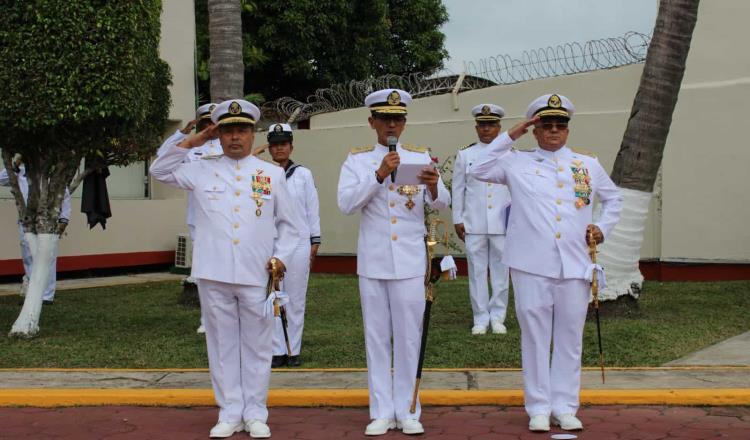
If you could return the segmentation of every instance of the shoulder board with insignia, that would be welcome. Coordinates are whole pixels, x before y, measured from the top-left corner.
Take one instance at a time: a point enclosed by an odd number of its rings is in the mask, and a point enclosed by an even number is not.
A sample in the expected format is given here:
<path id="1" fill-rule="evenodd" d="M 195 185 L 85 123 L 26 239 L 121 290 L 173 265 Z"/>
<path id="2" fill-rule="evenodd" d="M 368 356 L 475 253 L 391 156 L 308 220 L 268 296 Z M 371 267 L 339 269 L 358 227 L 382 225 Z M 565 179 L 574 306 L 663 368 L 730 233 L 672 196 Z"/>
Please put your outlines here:
<path id="1" fill-rule="evenodd" d="M 217 154 L 215 155 L 210 155 L 202 156 L 201 159 L 205 160 L 218 159 L 224 156 L 222 155 L 224 154 Z"/>
<path id="2" fill-rule="evenodd" d="M 474 143 L 473 143 L 461 148 L 460 150 L 465 150 L 477 144 L 476 143 L 475 141 Z"/>
<path id="3" fill-rule="evenodd" d="M 532 152 L 536 150 L 536 148 L 532 148 L 524 149 L 514 146 L 512 148 L 513 151 L 524 152 Z"/>
<path id="4" fill-rule="evenodd" d="M 255 155 L 254 157 L 261 161 L 262 161 L 275 166 L 279 166 L 278 164 L 261 156 Z"/>
<path id="5" fill-rule="evenodd" d="M 593 158 L 597 158 L 597 157 L 593 152 L 586 150 L 578 148 L 571 148 L 571 152 L 572 151 L 576 153 L 588 156 Z"/>
<path id="6" fill-rule="evenodd" d="M 429 148 L 428 147 L 420 146 L 416 146 L 408 144 L 402 144 L 402 148 L 408 151 L 420 153 L 428 152 Z"/>
<path id="7" fill-rule="evenodd" d="M 357 154 L 372 151 L 375 149 L 375 145 L 369 145 L 367 146 L 357 147 L 353 148 L 350 150 L 350 154 Z"/>

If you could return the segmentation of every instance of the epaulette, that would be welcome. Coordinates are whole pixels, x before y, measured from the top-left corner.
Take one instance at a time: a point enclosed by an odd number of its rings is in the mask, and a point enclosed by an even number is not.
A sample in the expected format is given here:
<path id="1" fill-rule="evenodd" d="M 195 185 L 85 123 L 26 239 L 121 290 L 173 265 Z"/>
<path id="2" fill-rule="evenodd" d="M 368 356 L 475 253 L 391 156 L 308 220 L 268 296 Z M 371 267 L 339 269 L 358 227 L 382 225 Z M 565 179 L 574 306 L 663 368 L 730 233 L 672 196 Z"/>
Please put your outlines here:
<path id="1" fill-rule="evenodd" d="M 402 144 L 402 148 L 408 151 L 420 153 L 424 153 L 429 151 L 429 147 L 420 146 L 416 146 L 408 144 Z"/>
<path id="2" fill-rule="evenodd" d="M 367 146 L 355 147 L 350 150 L 350 154 L 356 154 L 373 151 L 376 147 L 373 145 L 369 145 Z"/>
<path id="3" fill-rule="evenodd" d="M 202 156 L 201 159 L 205 160 L 218 159 L 224 156 L 222 155 L 224 154 L 214 154 L 216 155 L 212 155 Z"/>
<path id="4" fill-rule="evenodd" d="M 272 165 L 279 166 L 278 164 L 272 161 L 257 155 L 253 156 L 260 160 L 270 164 Z"/>
<path id="5" fill-rule="evenodd" d="M 588 156 L 593 158 L 597 158 L 597 156 L 592 152 L 587 150 L 576 148 L 571 148 L 571 152 L 572 151 L 576 153 Z"/>
<path id="6" fill-rule="evenodd" d="M 475 141 L 474 143 L 473 143 L 461 148 L 460 151 L 462 151 L 467 149 L 477 144 L 476 143 Z"/>
<path id="7" fill-rule="evenodd" d="M 536 150 L 536 148 L 530 148 L 524 149 L 514 146 L 512 148 L 513 151 L 524 152 L 532 152 Z"/>

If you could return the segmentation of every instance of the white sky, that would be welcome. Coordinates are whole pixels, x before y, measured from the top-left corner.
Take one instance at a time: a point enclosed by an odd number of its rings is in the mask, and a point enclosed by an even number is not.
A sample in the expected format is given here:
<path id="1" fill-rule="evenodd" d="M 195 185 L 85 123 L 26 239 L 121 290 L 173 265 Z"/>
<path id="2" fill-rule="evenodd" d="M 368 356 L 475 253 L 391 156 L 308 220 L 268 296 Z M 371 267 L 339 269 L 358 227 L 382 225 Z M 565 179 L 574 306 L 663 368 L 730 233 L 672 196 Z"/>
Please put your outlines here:
<path id="1" fill-rule="evenodd" d="M 535 49 L 570 42 L 584 42 L 588 40 L 621 36 L 630 30 L 650 35 L 654 24 L 659 0 L 444 0 L 450 18 L 443 28 L 446 38 L 445 45 L 451 58 L 445 62 L 445 66 L 457 74 L 463 71 L 463 61 L 473 61 L 500 54 L 507 54 L 517 58 L 524 50 Z"/>

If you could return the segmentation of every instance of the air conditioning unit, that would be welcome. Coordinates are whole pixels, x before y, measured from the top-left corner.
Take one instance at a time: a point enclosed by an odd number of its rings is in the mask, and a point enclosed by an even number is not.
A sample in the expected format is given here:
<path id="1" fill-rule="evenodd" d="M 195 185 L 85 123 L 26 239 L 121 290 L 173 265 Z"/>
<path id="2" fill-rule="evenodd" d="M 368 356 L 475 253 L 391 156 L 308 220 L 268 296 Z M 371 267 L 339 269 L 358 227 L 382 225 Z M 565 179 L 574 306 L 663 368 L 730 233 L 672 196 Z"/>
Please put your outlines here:
<path id="1" fill-rule="evenodd" d="M 175 267 L 180 268 L 190 268 L 192 261 L 192 242 L 189 234 L 178 234 L 177 239 L 177 243 L 175 255 Z"/>

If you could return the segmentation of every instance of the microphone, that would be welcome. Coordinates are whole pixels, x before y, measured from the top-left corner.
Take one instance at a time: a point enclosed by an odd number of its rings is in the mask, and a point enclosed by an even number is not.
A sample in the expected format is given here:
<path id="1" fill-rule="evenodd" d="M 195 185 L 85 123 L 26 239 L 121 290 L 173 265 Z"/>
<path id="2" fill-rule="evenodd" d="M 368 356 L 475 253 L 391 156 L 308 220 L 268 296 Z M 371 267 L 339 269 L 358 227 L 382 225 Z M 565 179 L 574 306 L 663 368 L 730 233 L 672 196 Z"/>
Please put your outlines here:
<path id="1" fill-rule="evenodd" d="M 388 148 L 389 152 L 393 151 L 395 152 L 396 151 L 397 139 L 395 136 L 388 136 L 387 139 Z M 391 176 L 392 182 L 395 182 L 396 174 L 396 170 L 392 170 Z"/>

